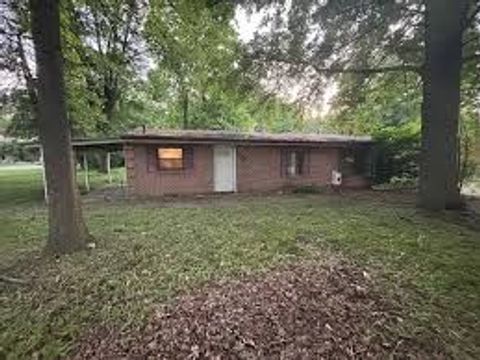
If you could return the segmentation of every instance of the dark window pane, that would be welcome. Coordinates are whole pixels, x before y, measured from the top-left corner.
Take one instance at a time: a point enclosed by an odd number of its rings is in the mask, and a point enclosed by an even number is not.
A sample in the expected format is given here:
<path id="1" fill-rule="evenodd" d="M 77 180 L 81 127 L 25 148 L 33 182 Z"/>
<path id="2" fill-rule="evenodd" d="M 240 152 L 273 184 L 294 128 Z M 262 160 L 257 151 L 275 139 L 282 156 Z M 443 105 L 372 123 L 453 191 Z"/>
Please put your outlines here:
<path id="1" fill-rule="evenodd" d="M 297 151 L 297 157 L 296 170 L 296 174 L 299 175 L 303 175 L 304 171 L 303 172 L 304 166 L 304 152 L 302 151 Z"/>
<path id="2" fill-rule="evenodd" d="M 289 176 L 293 176 L 291 177 L 302 175 L 305 173 L 305 151 L 299 150 L 289 150 L 286 155 L 285 162 L 286 169 L 285 173 Z"/>

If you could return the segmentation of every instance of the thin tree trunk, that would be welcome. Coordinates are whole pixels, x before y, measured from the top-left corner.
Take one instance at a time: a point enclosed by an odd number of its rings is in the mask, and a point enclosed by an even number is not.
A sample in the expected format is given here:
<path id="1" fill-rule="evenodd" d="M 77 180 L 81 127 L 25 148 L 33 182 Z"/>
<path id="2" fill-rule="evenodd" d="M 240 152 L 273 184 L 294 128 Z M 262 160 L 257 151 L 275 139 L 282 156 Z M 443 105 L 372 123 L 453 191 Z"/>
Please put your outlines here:
<path id="1" fill-rule="evenodd" d="M 59 6 L 58 0 L 30 0 L 32 31 L 36 58 L 38 77 L 38 94 L 39 128 L 40 139 L 43 147 L 48 191 L 49 227 L 49 235 L 47 243 L 47 250 L 57 253 L 66 253 L 85 248 L 89 237 L 82 215 L 78 189 L 76 183 L 70 129 L 67 119 L 65 97 L 62 56 L 60 42 Z"/>
<path id="2" fill-rule="evenodd" d="M 185 89 L 185 87 L 182 91 L 182 103 L 183 123 L 183 127 L 184 129 L 188 129 L 189 125 L 189 113 L 188 115 L 189 109 L 189 97 L 188 90 Z"/>
<path id="3" fill-rule="evenodd" d="M 462 189 L 465 181 L 468 176 L 469 165 L 470 161 L 470 140 L 467 133 L 467 132 L 466 128 L 464 132 L 465 134 L 463 140 L 463 144 L 461 153 L 463 153 L 463 156 L 460 156 L 461 161 L 459 162 L 460 164 L 460 168 L 459 172 L 460 174 L 459 185 L 460 189 Z"/>
<path id="4" fill-rule="evenodd" d="M 425 65 L 423 73 L 422 139 L 422 154 L 420 174 L 419 199 L 419 205 L 430 210 L 438 210 L 460 206 L 460 200 L 458 162 L 458 129 L 460 98 L 460 79 L 462 59 L 462 28 L 467 8 L 467 0 L 426 0 L 425 27 Z"/>
<path id="5" fill-rule="evenodd" d="M 115 111 L 117 104 L 118 98 L 116 86 L 112 84 L 106 86 L 104 91 L 105 103 L 103 111 L 105 116 L 105 123 L 101 124 L 100 131 L 106 134 L 112 127 L 114 120 L 115 115 Z"/>
<path id="6" fill-rule="evenodd" d="M 26 87 L 30 102 L 32 106 L 32 112 L 34 119 L 34 124 L 37 128 L 38 116 L 38 107 L 37 105 L 38 101 L 36 89 L 36 84 L 29 67 L 27 58 L 23 44 L 22 40 L 22 36 L 19 32 L 17 35 L 17 46 L 19 54 L 20 60 L 20 64 L 25 82 Z"/>
<path id="7" fill-rule="evenodd" d="M 98 171 L 105 174 L 108 172 L 108 168 L 107 163 L 108 152 L 103 150 L 100 150 L 95 153 L 96 162 L 98 163 Z"/>

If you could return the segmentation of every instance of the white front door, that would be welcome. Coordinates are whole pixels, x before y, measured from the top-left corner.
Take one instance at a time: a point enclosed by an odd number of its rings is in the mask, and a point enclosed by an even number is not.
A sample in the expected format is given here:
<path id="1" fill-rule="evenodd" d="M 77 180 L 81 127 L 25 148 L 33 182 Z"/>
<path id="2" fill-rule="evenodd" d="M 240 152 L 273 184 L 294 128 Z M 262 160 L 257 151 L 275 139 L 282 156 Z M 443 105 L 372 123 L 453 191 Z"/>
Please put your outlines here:
<path id="1" fill-rule="evenodd" d="M 214 145 L 214 190 L 217 192 L 236 192 L 236 150 L 234 146 L 226 145 Z"/>

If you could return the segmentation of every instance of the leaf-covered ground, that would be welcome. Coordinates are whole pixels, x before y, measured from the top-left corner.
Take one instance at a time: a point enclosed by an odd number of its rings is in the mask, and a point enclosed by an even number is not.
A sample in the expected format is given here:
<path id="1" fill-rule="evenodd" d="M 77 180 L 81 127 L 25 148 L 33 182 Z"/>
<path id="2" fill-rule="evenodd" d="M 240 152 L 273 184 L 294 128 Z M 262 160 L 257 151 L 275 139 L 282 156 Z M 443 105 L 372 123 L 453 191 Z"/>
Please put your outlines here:
<path id="1" fill-rule="evenodd" d="M 420 344 L 415 337 L 402 336 L 394 329 L 404 321 L 402 311 L 382 296 L 371 281 L 369 273 L 346 264 L 332 260 L 317 264 L 299 264 L 281 267 L 262 274 L 210 285 L 178 298 L 174 303 L 156 310 L 145 326 L 122 332 L 114 329 L 102 328 L 91 332 L 74 351 L 73 360 L 96 359 L 316 359 L 363 359 L 409 358 L 424 359 L 430 357 L 442 358 L 444 354 L 431 343 Z"/>
<path id="2" fill-rule="evenodd" d="M 245 346 L 247 358 L 266 351 L 270 343 L 305 331 L 304 322 L 314 318 L 308 326 L 316 336 L 296 339 L 312 350 L 319 337 L 326 337 L 330 327 L 337 336 L 355 330 L 355 351 L 370 351 L 378 357 L 394 353 L 428 358 L 438 354 L 459 359 L 475 358 L 480 351 L 480 234 L 471 221 L 453 213 L 433 216 L 416 210 L 411 195 L 385 192 L 303 195 L 235 196 L 141 202 L 121 201 L 88 201 L 85 210 L 88 224 L 97 241 L 96 249 L 56 259 L 46 258 L 41 253 L 46 234 L 46 210 L 41 204 L 7 202 L 13 197 L 0 177 L 0 274 L 22 280 L 26 284 L 13 284 L 0 281 L 0 358 L 13 359 L 41 358 L 46 359 L 87 354 L 91 349 L 82 341 L 93 333 L 107 336 L 109 345 L 102 348 L 103 354 L 120 349 L 134 339 L 144 345 L 151 335 L 179 331 L 179 339 L 186 339 L 180 324 L 188 318 L 188 326 L 194 326 L 194 321 L 218 312 L 227 322 L 211 323 L 213 332 L 237 326 L 242 338 L 227 351 Z M 285 329 L 269 332 L 269 316 L 247 305 L 256 303 L 276 310 L 272 317 Z M 197 356 L 209 346 L 187 342 L 184 351 Z M 297 284 L 291 295 L 301 299 L 288 308 L 284 305 L 289 295 L 285 291 Z M 272 348 L 272 356 L 290 351 L 287 342 Z M 348 343 L 330 342 L 335 351 L 348 351 Z M 332 303 L 316 301 L 316 297 L 342 300 Z M 245 309 L 244 324 L 235 309 Z M 236 339 L 234 333 L 222 332 L 225 339 Z M 377 315 L 385 321 L 378 324 L 373 320 Z M 210 302 L 216 311 L 211 312 L 206 304 Z M 366 333 L 372 343 L 361 340 Z M 309 310 L 308 316 L 302 312 L 302 306 Z M 288 316 L 298 318 L 298 322 L 288 320 Z"/>

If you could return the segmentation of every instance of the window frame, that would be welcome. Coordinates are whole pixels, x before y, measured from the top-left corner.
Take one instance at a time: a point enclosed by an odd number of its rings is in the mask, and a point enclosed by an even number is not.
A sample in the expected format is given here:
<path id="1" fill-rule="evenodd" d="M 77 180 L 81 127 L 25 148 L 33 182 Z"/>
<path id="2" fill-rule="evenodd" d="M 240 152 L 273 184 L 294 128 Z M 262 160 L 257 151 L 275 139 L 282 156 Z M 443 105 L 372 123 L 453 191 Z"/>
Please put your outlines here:
<path id="1" fill-rule="evenodd" d="M 182 146 L 177 146 L 174 145 L 170 146 L 159 146 L 155 147 L 155 152 L 154 152 L 157 169 L 158 171 L 165 172 L 177 172 L 184 171 L 186 168 L 186 151 L 187 153 L 186 147 Z M 159 153 L 161 149 L 181 149 L 182 153 L 182 155 L 181 159 L 177 158 L 160 158 Z M 181 160 L 181 167 L 166 167 L 161 165 L 161 160 Z"/>
<path id="2" fill-rule="evenodd" d="M 294 148 L 290 149 L 283 149 L 282 158 L 282 173 L 285 177 L 290 178 L 296 178 L 303 177 L 307 175 L 309 171 L 309 150 L 304 148 Z M 291 174 L 290 170 L 292 166 L 291 162 L 293 157 L 295 157 L 295 173 Z M 300 160 L 300 164 L 298 163 Z"/>
<path id="3" fill-rule="evenodd" d="M 371 171 L 371 162 L 370 164 L 371 151 L 369 148 L 361 146 L 351 146 L 343 149 L 340 160 L 340 170 L 344 177 L 357 176 L 363 176 L 370 175 Z"/>

